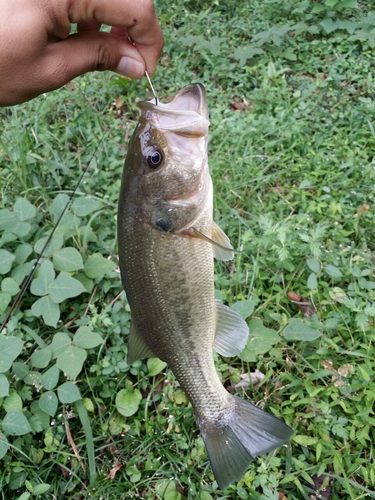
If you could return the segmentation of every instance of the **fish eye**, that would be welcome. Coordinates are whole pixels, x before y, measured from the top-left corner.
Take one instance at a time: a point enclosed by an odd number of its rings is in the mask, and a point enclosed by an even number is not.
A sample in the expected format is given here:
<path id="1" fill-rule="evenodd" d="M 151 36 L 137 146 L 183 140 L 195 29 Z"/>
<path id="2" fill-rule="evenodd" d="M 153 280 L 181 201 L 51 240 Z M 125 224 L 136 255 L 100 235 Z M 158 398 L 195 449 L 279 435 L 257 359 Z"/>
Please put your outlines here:
<path id="1" fill-rule="evenodd" d="M 163 160 L 163 155 L 160 149 L 154 149 L 152 153 L 151 154 L 147 156 L 147 162 L 150 168 L 154 169 L 158 167 L 162 164 Z"/>

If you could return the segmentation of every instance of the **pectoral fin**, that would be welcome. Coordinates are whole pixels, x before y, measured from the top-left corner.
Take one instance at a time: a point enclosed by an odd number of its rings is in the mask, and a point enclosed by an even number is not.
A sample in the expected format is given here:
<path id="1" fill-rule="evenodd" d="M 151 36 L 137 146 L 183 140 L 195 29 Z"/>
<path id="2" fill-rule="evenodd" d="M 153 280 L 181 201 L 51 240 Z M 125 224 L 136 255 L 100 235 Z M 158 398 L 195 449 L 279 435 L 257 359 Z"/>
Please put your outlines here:
<path id="1" fill-rule="evenodd" d="M 131 323 L 129 338 L 128 343 L 128 351 L 127 360 L 128 364 L 130 364 L 137 360 L 146 358 L 157 357 L 153 352 L 147 345 L 137 330 L 135 326 L 134 322 Z"/>
<path id="2" fill-rule="evenodd" d="M 238 355 L 245 347 L 248 339 L 249 329 L 247 324 L 240 315 L 223 304 L 217 301 L 216 300 L 217 320 L 217 328 L 215 341 L 213 348 L 220 354 L 227 357 Z"/>
<path id="3" fill-rule="evenodd" d="M 229 239 L 225 234 L 214 221 L 213 223 L 212 232 L 211 237 L 209 237 L 193 227 L 191 227 L 184 231 L 183 235 L 192 237 L 200 239 L 209 243 L 213 245 L 214 257 L 218 260 L 229 260 L 233 259 L 234 255 L 234 251 Z"/>
<path id="4" fill-rule="evenodd" d="M 234 251 L 230 241 L 226 234 L 223 231 L 215 222 L 213 222 L 212 233 L 212 239 L 215 243 L 214 248 L 214 256 L 217 260 L 221 260 L 225 261 L 228 260 L 232 260 L 234 256 Z"/>

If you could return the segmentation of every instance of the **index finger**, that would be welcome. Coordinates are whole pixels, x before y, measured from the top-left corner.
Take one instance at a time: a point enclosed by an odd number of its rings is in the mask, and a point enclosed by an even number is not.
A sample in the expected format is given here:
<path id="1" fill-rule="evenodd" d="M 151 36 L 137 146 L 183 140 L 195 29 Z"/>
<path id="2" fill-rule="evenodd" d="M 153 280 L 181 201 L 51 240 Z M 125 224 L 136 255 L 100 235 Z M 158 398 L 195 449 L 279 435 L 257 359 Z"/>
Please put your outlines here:
<path id="1" fill-rule="evenodd" d="M 151 75 L 155 70 L 157 61 L 163 46 L 164 38 L 158 20 L 155 13 L 154 5 L 152 0 L 106 0 L 83 0 L 78 2 L 73 0 L 67 0 L 68 16 L 71 23 L 86 23 L 94 20 L 100 23 L 120 28 L 126 29 L 129 35 L 136 45 L 136 47 L 144 60 L 147 70 Z"/>

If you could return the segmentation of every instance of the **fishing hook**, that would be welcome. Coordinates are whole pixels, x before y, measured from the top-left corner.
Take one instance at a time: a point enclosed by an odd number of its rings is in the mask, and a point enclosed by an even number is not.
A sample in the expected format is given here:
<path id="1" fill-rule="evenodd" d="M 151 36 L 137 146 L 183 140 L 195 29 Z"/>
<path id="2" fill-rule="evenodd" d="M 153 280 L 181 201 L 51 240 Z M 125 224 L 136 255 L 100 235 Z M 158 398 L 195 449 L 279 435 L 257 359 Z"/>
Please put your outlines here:
<path id="1" fill-rule="evenodd" d="M 156 92 L 154 88 L 151 80 L 147 71 L 148 70 L 145 70 L 145 74 L 147 78 L 153 94 L 155 99 L 155 105 L 158 106 L 158 98 Z"/>
<path id="2" fill-rule="evenodd" d="M 155 105 L 158 106 L 158 99 L 157 94 L 153 85 L 150 77 L 148 73 L 147 69 L 145 69 L 145 75 L 147 79 L 150 86 L 152 92 L 154 96 L 155 101 Z M 127 36 L 128 41 L 135 47 L 137 46 L 130 36 Z"/>

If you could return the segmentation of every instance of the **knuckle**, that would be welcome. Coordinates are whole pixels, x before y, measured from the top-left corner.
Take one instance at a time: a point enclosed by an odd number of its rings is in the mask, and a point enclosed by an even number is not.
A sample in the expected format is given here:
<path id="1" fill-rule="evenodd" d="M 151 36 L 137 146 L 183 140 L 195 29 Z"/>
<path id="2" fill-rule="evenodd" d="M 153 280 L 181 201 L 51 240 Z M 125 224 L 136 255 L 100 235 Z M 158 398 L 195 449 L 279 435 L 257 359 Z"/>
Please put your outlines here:
<path id="1" fill-rule="evenodd" d="M 97 60 L 96 69 L 100 71 L 102 71 L 114 68 L 116 65 L 116 59 L 115 52 L 110 50 L 110 46 L 103 44 L 98 47 L 99 48 L 97 56 Z"/>
<path id="2" fill-rule="evenodd" d="M 153 21 L 156 17 L 155 11 L 154 4 L 153 0 L 141 0 L 141 7 L 140 12 L 142 12 L 142 15 L 145 22 L 145 26 L 146 26 Z"/>
<path id="3" fill-rule="evenodd" d="M 60 57 L 56 57 L 52 58 L 46 58 L 40 65 L 39 77 L 40 79 L 42 74 L 45 87 L 49 89 L 55 89 L 64 84 L 65 84 L 68 79 L 68 66 L 67 62 L 64 58 Z"/>
<path id="4" fill-rule="evenodd" d="M 142 3 L 141 1 L 143 11 L 152 15 L 154 14 L 154 4 L 153 0 L 142 0 Z"/>

